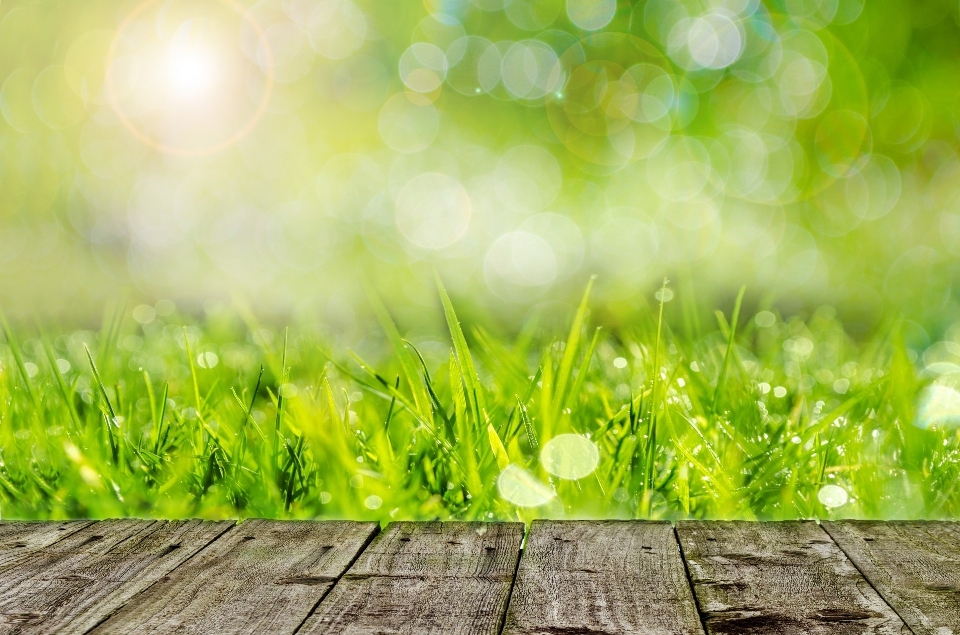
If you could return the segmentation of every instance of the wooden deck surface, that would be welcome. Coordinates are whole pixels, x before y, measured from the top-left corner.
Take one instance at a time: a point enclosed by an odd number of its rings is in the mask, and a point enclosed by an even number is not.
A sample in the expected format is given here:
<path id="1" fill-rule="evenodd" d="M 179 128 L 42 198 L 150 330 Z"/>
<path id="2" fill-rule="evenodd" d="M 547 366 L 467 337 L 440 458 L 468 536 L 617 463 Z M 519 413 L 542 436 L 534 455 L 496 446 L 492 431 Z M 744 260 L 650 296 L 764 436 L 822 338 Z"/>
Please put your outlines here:
<path id="1" fill-rule="evenodd" d="M 430 633 L 485 635 L 730 635 L 873 634 L 960 635 L 960 522 L 742 522 L 538 521 L 527 531 L 518 523 L 395 523 L 381 531 L 375 523 L 248 520 L 244 522 L 110 520 L 42 523 L 0 522 L 0 634 L 315 634 L 372 635 Z"/>

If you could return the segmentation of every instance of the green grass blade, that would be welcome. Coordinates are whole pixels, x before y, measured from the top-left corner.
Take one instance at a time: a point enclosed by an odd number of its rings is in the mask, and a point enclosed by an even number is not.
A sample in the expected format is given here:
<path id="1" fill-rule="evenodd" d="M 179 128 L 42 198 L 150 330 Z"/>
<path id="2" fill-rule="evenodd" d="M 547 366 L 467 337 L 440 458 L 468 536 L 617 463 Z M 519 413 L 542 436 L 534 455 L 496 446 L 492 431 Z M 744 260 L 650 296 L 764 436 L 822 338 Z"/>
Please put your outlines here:
<path id="1" fill-rule="evenodd" d="M 21 353 L 19 344 L 15 338 L 8 322 L 3 312 L 0 310 L 0 325 L 2 328 L 4 336 L 7 341 L 26 391 L 34 407 L 39 410 L 40 406 L 40 401 L 32 385 L 31 380 Z"/>
<path id="2" fill-rule="evenodd" d="M 406 345 L 396 325 L 388 311 L 379 298 L 373 291 L 369 291 L 368 295 L 370 303 L 379 322 L 390 343 L 400 365 L 403 377 L 410 388 L 414 404 L 423 417 L 432 418 L 432 410 L 430 398 L 419 374 L 416 362 Z"/>
<path id="3" fill-rule="evenodd" d="M 735 303 L 729 330 L 729 335 L 727 346 L 718 378 L 712 402 L 711 409 L 713 413 L 717 412 L 720 400 L 725 383 L 730 360 L 734 349 L 736 332 L 742 301 L 746 290 L 746 286 L 742 286 L 737 296 Z"/>
<path id="4" fill-rule="evenodd" d="M 555 388 L 553 393 L 555 406 L 553 416 L 557 420 L 561 415 L 567 401 L 567 388 L 572 376 L 574 366 L 579 350 L 579 346 L 589 304 L 589 299 L 596 276 L 592 276 L 583 295 L 569 332 L 560 365 L 555 378 Z"/>
<path id="5" fill-rule="evenodd" d="M 482 386 L 461 326 L 449 297 L 438 274 L 436 279 L 446 321 L 450 332 L 454 347 L 454 351 L 463 376 L 462 380 L 468 394 L 468 400 L 474 410 L 475 424 L 480 425 L 482 421 L 481 414 L 485 409 Z"/>

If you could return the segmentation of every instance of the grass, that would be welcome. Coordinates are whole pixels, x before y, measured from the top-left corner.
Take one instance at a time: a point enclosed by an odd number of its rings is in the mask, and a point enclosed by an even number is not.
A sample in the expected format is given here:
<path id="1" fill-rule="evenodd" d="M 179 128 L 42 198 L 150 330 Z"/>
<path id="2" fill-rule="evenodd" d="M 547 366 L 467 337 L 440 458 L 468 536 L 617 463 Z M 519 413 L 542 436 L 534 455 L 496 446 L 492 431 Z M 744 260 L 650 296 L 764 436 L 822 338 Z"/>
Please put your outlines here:
<path id="1" fill-rule="evenodd" d="M 901 343 L 896 323 L 862 343 L 853 342 L 829 308 L 784 320 L 768 310 L 746 319 L 740 316 L 742 293 L 727 313 L 716 312 L 717 328 L 704 330 L 686 310 L 674 321 L 676 304 L 660 304 L 645 321 L 606 330 L 591 326 L 588 289 L 564 336 L 531 324 L 512 339 L 495 336 L 480 326 L 462 327 L 442 284 L 438 291 L 452 346 L 430 339 L 408 341 L 378 299 L 370 298 L 383 335 L 361 353 L 340 350 L 334 337 L 311 325 L 270 331 L 243 311 L 219 311 L 198 322 L 163 307 L 109 312 L 101 330 L 49 334 L 38 328 L 12 327 L 4 321 L 0 360 L 0 512 L 3 518 L 148 517 L 309 517 L 375 519 L 532 519 L 538 517 L 691 517 L 769 519 L 821 517 L 954 517 L 960 515 L 958 477 L 960 438 L 936 403 L 917 415 L 930 383 L 915 353 Z M 553 476 L 584 468 L 588 474 L 572 480 Z M 664 285 L 658 296 L 667 301 L 673 292 Z"/>

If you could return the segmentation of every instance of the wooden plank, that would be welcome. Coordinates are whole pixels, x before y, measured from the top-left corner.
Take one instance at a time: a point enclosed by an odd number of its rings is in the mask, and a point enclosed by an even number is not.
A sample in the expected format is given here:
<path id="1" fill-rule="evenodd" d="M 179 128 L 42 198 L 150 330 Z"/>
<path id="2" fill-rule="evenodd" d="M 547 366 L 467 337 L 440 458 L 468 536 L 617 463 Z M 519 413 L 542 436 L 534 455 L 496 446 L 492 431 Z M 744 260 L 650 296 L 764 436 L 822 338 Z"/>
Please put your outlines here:
<path id="1" fill-rule="evenodd" d="M 83 634 L 122 606 L 125 602 L 203 548 L 233 524 L 198 521 L 159 522 L 134 520 L 113 520 L 94 523 L 42 549 L 32 551 L 27 558 L 3 569 L 0 579 L 0 634 Z"/>
<path id="2" fill-rule="evenodd" d="M 815 522 L 708 522 L 687 521 L 678 523 L 677 532 L 708 635 L 748 633 L 752 635 L 769 634 L 787 635 L 844 634 L 898 635 L 910 632 L 893 610 L 885 603 L 824 531 Z"/>
<path id="3" fill-rule="evenodd" d="M 46 547 L 63 538 L 92 524 L 94 521 L 85 520 L 81 521 L 55 521 L 51 522 L 37 521 L 8 521 L 0 522 L 0 554 L 5 554 L 9 552 L 18 553 L 25 549 L 28 550 Z"/>
<path id="4" fill-rule="evenodd" d="M 379 528 L 375 523 L 248 520 L 237 526 L 186 563 L 135 598 L 116 614 L 92 632 L 98 635 L 140 633 L 184 633 L 234 635 L 268 633 L 272 635 L 293 634 Z"/>
<path id="5" fill-rule="evenodd" d="M 43 549 L 64 538 L 92 524 L 93 520 L 77 521 L 44 522 L 34 521 L 9 521 L 0 523 L 0 576 L 5 569 L 29 559 L 34 551 Z"/>
<path id="6" fill-rule="evenodd" d="M 544 633 L 615 633 L 625 635 L 694 635 L 704 633 L 672 527 L 668 522 L 612 521 L 535 521 L 528 536 L 507 614 L 504 635 L 530 635 Z"/>
<path id="7" fill-rule="evenodd" d="M 389 633 L 393 635 L 432 633 L 482 635 L 496 635 L 501 628 L 523 537 L 523 525 L 519 523 L 395 523 L 375 539 L 307 621 L 299 633 L 370 635 Z"/>
<path id="8" fill-rule="evenodd" d="M 937 635 L 960 634 L 960 522 L 894 522 L 844 521 L 823 523 L 823 527 L 834 539 L 878 592 L 898 613 L 916 635 Z"/>

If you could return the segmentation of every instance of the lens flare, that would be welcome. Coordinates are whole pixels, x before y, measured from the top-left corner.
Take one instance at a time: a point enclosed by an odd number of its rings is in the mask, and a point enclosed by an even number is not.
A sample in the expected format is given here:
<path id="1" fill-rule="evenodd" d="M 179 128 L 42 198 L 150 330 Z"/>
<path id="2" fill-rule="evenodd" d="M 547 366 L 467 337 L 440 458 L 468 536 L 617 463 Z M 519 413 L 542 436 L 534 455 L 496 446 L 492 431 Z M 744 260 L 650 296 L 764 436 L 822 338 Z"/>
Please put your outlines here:
<path id="1" fill-rule="evenodd" d="M 211 18 L 191 17 L 185 20 L 168 40 L 146 28 L 144 21 L 159 4 L 159 0 L 146 0 L 132 11 L 120 24 L 107 55 L 104 88 L 108 102 L 125 128 L 144 144 L 162 153 L 180 156 L 200 156 L 218 153 L 235 145 L 255 128 L 266 111 L 272 95 L 274 56 L 266 34 L 247 9 L 232 0 L 219 0 L 213 4 L 233 12 L 257 37 L 257 77 L 254 84 L 259 84 L 259 98 L 248 115 L 234 111 L 248 100 L 250 77 L 237 68 L 228 69 L 224 59 L 227 55 L 238 58 L 240 52 L 227 49 L 213 34 L 224 32 L 224 26 Z M 226 91 L 227 75 L 233 75 L 232 84 Z"/>

